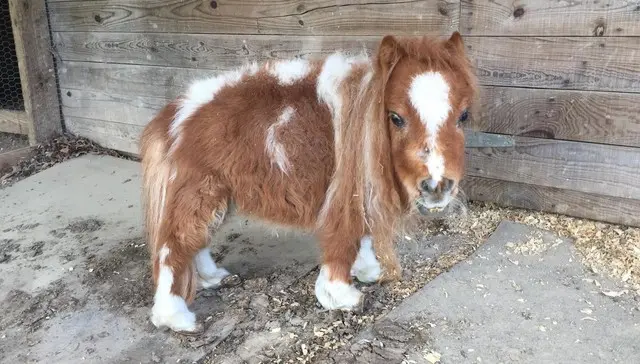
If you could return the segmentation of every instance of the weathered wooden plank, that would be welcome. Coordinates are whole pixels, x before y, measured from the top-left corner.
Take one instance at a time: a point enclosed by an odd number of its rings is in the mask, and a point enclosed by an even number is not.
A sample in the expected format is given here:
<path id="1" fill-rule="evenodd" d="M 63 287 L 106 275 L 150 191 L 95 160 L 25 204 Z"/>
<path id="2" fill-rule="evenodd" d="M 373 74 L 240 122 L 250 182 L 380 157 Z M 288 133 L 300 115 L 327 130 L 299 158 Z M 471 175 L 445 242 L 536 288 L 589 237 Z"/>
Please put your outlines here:
<path id="1" fill-rule="evenodd" d="M 49 51 L 50 47 L 49 27 L 45 0 L 9 0 L 9 6 L 19 70 L 25 109 L 29 118 L 29 137 L 31 145 L 43 142 L 61 133 L 62 126 L 53 57 Z"/>
<path id="2" fill-rule="evenodd" d="M 469 51 L 469 56 L 475 61 L 480 82 L 487 85 L 530 87 L 611 91 L 640 92 L 640 39 L 630 37 L 554 37 L 550 38 L 532 37 L 466 37 L 465 42 Z"/>
<path id="3" fill-rule="evenodd" d="M 532 185 L 470 176 L 463 181 L 462 186 L 470 200 L 492 202 L 502 206 L 530 209 L 530 210 L 550 212 L 576 217 L 632 226 L 640 226 L 640 200 L 627 199 L 553 188 Z"/>
<path id="4" fill-rule="evenodd" d="M 0 132 L 4 132 L 18 134 L 23 134 L 27 135 L 29 128 L 29 118 L 26 112 L 22 111 L 6 110 L 0 109 Z"/>
<path id="5" fill-rule="evenodd" d="M 606 92 L 588 92 L 564 90 L 525 89 L 519 88 L 486 86 L 481 89 L 481 105 L 478 115 L 474 117 L 473 123 L 474 128 L 486 132 L 523 136 L 630 146 L 640 146 L 640 94 L 626 94 Z"/>
<path id="6" fill-rule="evenodd" d="M 55 32 L 53 36 L 53 42 L 58 56 L 64 61 L 84 61 L 183 67 L 213 69 L 233 68 L 243 61 L 261 61 L 299 57 L 305 58 L 325 55 L 340 49 L 349 52 L 373 51 L 381 40 L 381 36 L 326 36 L 322 37 L 285 35 L 281 36 L 263 35 L 187 34 L 165 33 L 99 33 L 77 32 Z"/>
<path id="7" fill-rule="evenodd" d="M 568 36 L 640 36 L 640 2 L 626 0 L 590 1 L 508 0 L 477 1 L 473 0 L 461 0 L 461 33 L 474 35 Z"/>
<path id="8" fill-rule="evenodd" d="M 411 0 L 399 1 L 377 0 L 358 0 L 340 1 L 330 0 L 308 1 L 286 0 L 271 2 L 256 0 L 205 1 L 199 0 L 137 0 L 133 3 L 127 0 L 101 0 L 87 1 L 78 0 L 61 2 L 50 2 L 49 7 L 53 31 L 166 32 L 191 33 L 269 34 L 346 35 L 450 33 L 458 28 L 459 10 L 459 0 Z"/>
<path id="9" fill-rule="evenodd" d="M 466 153 L 467 173 L 471 176 L 483 177 L 530 184 L 631 199 L 640 199 L 640 148 L 626 147 L 523 137 L 515 137 L 515 148 L 467 148 Z"/>
<path id="10" fill-rule="evenodd" d="M 72 117 L 65 117 L 65 123 L 67 130 L 73 134 L 84 137 L 93 141 L 106 148 L 109 148 L 128 153 L 138 155 L 139 151 L 138 146 L 139 140 L 143 127 L 136 125 L 125 124 L 92 119 Z"/>
<path id="11" fill-rule="evenodd" d="M 482 83 L 489 85 L 547 88 L 640 92 L 640 62 L 630 61 L 640 58 L 640 41 L 635 38 L 606 38 L 564 37 L 554 38 L 502 37 L 468 37 L 464 39 L 469 49 L 469 54 L 478 68 L 478 75 Z M 56 33 L 54 37 L 57 52 L 62 60 L 88 61 L 219 69 L 234 67 L 243 61 L 288 58 L 296 56 L 308 57 L 326 54 L 337 49 L 352 51 L 375 50 L 381 36 L 355 37 L 351 36 L 321 37 L 295 36 L 251 36 L 174 34 L 96 33 Z M 523 49 L 532 49 L 536 52 L 519 52 Z"/>
<path id="12" fill-rule="evenodd" d="M 485 86 L 481 89 L 480 112 L 473 122 L 474 129 L 494 133 L 631 146 L 640 146 L 640 94 L 621 94 L 606 92 L 585 92 L 566 90 L 548 90 Z M 137 124 L 144 120 L 164 102 L 175 97 L 186 88 L 188 82 L 196 78 L 214 75 L 217 70 L 176 68 L 79 62 L 62 62 L 60 68 L 60 81 L 65 114 L 88 117 L 96 113 L 100 114 L 99 119 Z M 222 62 L 218 66 L 230 68 L 237 64 Z"/>
<path id="13" fill-rule="evenodd" d="M 140 96 L 119 96 L 115 94 L 104 92 L 61 88 L 62 95 L 63 113 L 65 117 L 72 117 L 94 119 L 120 123 L 139 125 L 143 126 L 151 120 L 159 110 L 170 101 L 166 98 L 160 98 Z"/>

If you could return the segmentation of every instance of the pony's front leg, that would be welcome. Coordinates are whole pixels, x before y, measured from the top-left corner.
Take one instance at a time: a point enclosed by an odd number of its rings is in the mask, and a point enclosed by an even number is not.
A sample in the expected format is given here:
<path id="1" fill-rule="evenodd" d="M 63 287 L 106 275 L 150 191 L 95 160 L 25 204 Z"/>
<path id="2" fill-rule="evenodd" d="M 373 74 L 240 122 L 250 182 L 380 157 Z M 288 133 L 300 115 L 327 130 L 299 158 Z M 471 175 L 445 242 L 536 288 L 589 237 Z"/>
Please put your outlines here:
<path id="1" fill-rule="evenodd" d="M 360 241 L 359 250 L 355 261 L 351 269 L 351 275 L 357 278 L 360 282 L 367 283 L 372 283 L 377 281 L 381 277 L 382 269 L 374 251 L 372 238 L 369 236 L 365 236 Z"/>
<path id="2" fill-rule="evenodd" d="M 362 299 L 362 293 L 353 286 L 351 278 L 351 269 L 356 259 L 358 252 L 359 241 L 357 237 L 352 238 L 334 239 L 329 239 L 325 238 L 321 240 L 323 251 L 323 260 L 315 286 L 315 293 L 318 300 L 325 309 L 344 309 L 349 310 L 359 305 Z"/>

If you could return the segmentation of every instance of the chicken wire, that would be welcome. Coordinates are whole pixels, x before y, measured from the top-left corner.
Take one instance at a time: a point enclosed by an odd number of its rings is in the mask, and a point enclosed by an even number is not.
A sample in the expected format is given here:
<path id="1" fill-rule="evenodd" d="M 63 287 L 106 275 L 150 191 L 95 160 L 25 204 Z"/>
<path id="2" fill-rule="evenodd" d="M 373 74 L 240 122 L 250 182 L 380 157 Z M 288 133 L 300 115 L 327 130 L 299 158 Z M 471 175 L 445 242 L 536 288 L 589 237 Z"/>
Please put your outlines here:
<path id="1" fill-rule="evenodd" d="M 18 63 L 11 23 L 8 0 L 1 0 L 0 3 L 0 110 L 24 110 L 24 102 L 22 93 Z"/>

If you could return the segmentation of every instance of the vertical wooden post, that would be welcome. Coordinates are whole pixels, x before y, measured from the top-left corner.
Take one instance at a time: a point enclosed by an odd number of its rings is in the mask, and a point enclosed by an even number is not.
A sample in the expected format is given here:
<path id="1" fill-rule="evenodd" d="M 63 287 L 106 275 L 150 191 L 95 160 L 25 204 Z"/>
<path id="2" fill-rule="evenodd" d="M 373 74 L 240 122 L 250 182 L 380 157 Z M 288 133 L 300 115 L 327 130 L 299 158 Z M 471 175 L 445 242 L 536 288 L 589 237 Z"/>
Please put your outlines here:
<path id="1" fill-rule="evenodd" d="M 63 129 L 59 105 L 60 105 L 56 81 L 56 76 L 51 48 L 50 34 L 45 0 L 9 0 L 9 7 L 21 80 L 22 92 L 24 97 L 25 109 L 29 119 L 29 138 L 31 145 L 43 142 L 61 133 Z"/>

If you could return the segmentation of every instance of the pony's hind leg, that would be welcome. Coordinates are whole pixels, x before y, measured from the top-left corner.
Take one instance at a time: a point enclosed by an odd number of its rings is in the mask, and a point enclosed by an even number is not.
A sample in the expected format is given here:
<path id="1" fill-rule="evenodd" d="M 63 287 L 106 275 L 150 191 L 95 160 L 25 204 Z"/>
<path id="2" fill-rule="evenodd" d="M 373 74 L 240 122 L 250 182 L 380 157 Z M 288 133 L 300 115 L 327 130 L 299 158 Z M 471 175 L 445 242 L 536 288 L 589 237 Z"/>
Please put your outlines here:
<path id="1" fill-rule="evenodd" d="M 199 278 L 199 286 L 205 289 L 220 287 L 223 279 L 231 275 L 225 268 L 217 266 L 211 255 L 210 247 L 205 246 L 196 254 L 195 261 Z M 211 230 L 215 231 L 221 226 L 224 221 L 227 209 L 227 203 L 223 201 L 213 212 L 213 218 L 211 224 Z"/>
<path id="2" fill-rule="evenodd" d="M 194 298 L 198 279 L 197 267 L 201 268 L 204 279 L 210 282 L 218 268 L 208 254 L 209 262 L 204 252 L 207 240 L 207 228 L 213 212 L 220 208 L 226 208 L 227 197 L 224 193 L 224 188 L 209 177 L 202 177 L 191 174 L 182 176 L 178 173 L 168 185 L 166 196 L 166 204 L 159 236 L 159 249 L 154 262 L 154 272 L 157 272 L 155 293 L 151 321 L 157 327 L 166 327 L 179 332 L 192 333 L 201 331 L 202 325 L 197 323 L 195 314 L 187 308 Z"/>

